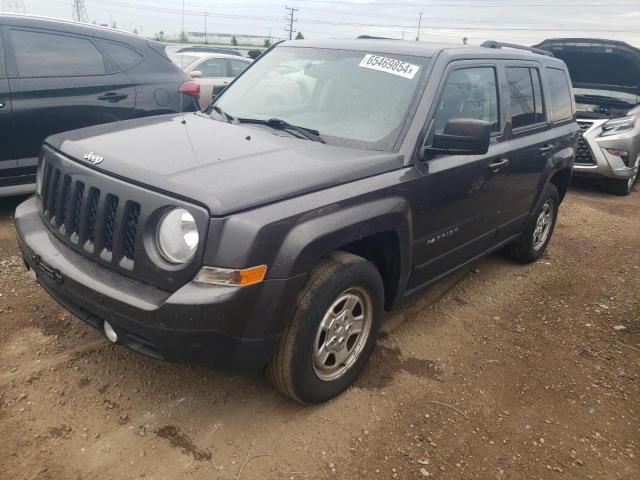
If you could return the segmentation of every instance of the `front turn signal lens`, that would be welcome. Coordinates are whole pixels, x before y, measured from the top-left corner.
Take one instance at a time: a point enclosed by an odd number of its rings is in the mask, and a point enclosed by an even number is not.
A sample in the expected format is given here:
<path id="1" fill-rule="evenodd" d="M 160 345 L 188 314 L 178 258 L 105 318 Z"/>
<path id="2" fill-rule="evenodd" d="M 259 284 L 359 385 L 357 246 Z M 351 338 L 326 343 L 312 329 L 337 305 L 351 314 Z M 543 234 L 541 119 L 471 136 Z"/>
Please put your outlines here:
<path id="1" fill-rule="evenodd" d="M 244 269 L 231 269 L 212 267 L 206 266 L 202 268 L 195 279 L 196 282 L 217 285 L 243 287 L 262 282 L 266 276 L 267 268 L 266 264 Z"/>

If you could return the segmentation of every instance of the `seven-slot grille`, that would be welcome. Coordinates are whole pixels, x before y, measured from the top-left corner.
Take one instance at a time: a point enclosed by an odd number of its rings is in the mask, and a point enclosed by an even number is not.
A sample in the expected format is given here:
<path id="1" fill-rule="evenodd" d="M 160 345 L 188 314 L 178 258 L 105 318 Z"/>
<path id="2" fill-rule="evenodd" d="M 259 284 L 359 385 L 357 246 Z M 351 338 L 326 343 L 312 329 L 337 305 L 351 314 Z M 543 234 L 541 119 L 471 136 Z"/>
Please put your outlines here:
<path id="1" fill-rule="evenodd" d="M 583 164 L 595 164 L 592 152 L 587 142 L 584 138 L 584 134 L 593 124 L 590 122 L 578 122 L 580 129 L 580 137 L 578 147 L 576 154 L 576 163 Z"/>
<path id="2" fill-rule="evenodd" d="M 124 269 L 132 270 L 135 259 L 140 204 L 127 200 L 123 201 L 116 195 L 99 189 L 73 177 L 49 162 L 45 161 L 42 188 L 42 211 L 44 219 L 50 223 L 50 228 L 58 233 L 66 242 L 81 248 L 87 254 L 97 256 L 104 261 L 117 264 Z"/>

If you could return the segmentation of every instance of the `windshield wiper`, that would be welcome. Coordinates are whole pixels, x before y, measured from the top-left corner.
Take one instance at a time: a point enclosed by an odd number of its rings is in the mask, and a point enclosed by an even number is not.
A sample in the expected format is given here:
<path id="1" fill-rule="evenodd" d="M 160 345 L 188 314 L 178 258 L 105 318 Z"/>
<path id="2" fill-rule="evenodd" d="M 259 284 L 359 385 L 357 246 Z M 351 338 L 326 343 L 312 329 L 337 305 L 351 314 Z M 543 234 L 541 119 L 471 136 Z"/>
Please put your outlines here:
<path id="1" fill-rule="evenodd" d="M 233 123 L 234 118 L 229 115 L 223 111 L 220 107 L 214 105 L 210 105 L 210 108 L 218 114 L 228 123 Z"/>
<path id="2" fill-rule="evenodd" d="M 268 126 L 274 129 L 287 131 L 288 130 L 296 132 L 300 136 L 309 140 L 322 143 L 326 143 L 317 130 L 307 128 L 294 125 L 287 122 L 285 120 L 274 118 L 268 120 L 244 118 L 237 118 L 238 123 L 242 123 L 262 125 Z"/>

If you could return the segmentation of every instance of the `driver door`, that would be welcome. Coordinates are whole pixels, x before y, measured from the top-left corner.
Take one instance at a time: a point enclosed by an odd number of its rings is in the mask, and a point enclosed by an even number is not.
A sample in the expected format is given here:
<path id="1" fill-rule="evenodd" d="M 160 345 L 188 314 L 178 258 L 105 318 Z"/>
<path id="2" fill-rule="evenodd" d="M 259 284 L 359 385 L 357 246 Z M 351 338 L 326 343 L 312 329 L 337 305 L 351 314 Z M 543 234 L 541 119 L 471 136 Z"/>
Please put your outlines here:
<path id="1" fill-rule="evenodd" d="M 431 116 L 426 145 L 430 145 L 434 134 L 442 132 L 447 121 L 454 118 L 479 119 L 493 123 L 493 132 L 488 152 L 483 155 L 459 155 L 437 154 L 423 161 L 424 174 L 420 191 L 421 208 L 416 211 L 414 257 L 416 266 L 410 284 L 410 288 L 429 282 L 441 276 L 484 253 L 494 245 L 508 190 L 508 173 L 509 163 L 499 89 L 501 72 L 497 64 L 482 62 L 458 62 L 450 65 Z"/>

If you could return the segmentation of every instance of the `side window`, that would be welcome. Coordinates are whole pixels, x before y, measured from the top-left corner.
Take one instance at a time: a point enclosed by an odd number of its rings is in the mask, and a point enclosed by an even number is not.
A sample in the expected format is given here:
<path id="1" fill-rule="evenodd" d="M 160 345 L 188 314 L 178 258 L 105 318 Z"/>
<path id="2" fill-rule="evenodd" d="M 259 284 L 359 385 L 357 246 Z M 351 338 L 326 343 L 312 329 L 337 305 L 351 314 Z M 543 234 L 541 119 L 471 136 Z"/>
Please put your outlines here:
<path id="1" fill-rule="evenodd" d="M 99 75 L 108 73 L 104 58 L 101 53 L 90 40 L 86 39 L 55 34 L 21 30 L 10 30 L 10 37 L 17 64 L 19 76 L 24 77 L 71 76 L 80 76 Z"/>
<path id="2" fill-rule="evenodd" d="M 544 111 L 542 105 L 541 91 L 539 74 L 537 69 L 526 67 L 507 67 L 507 80 L 509 88 L 512 119 L 512 126 L 514 129 L 540 123 L 544 121 Z"/>
<path id="3" fill-rule="evenodd" d="M 230 62 L 230 76 L 235 78 L 236 77 L 240 75 L 250 64 L 251 63 L 247 62 L 236 60 L 231 59 L 229 62 Z"/>
<path id="4" fill-rule="evenodd" d="M 464 118 L 484 120 L 493 124 L 493 131 L 500 131 L 496 70 L 492 67 L 475 67 L 456 70 L 450 73 L 443 90 L 437 109 L 434 120 L 435 133 L 442 133 L 448 120 L 455 118 Z"/>
<path id="5" fill-rule="evenodd" d="M 555 122 L 572 118 L 573 114 L 571 92 L 568 79 L 563 69 L 547 68 L 547 73 L 549 81 L 550 96 L 551 102 L 551 120 Z"/>
<path id="6" fill-rule="evenodd" d="M 127 70 L 139 63 L 144 58 L 141 54 L 134 50 L 124 45 L 117 43 L 108 41 L 98 40 L 97 43 L 110 58 L 117 65 L 120 70 Z"/>
<path id="7" fill-rule="evenodd" d="M 213 58 L 204 61 L 195 67 L 194 66 L 194 70 L 198 70 L 202 72 L 202 78 L 212 78 L 227 77 L 226 63 L 224 59 L 219 59 Z"/>

